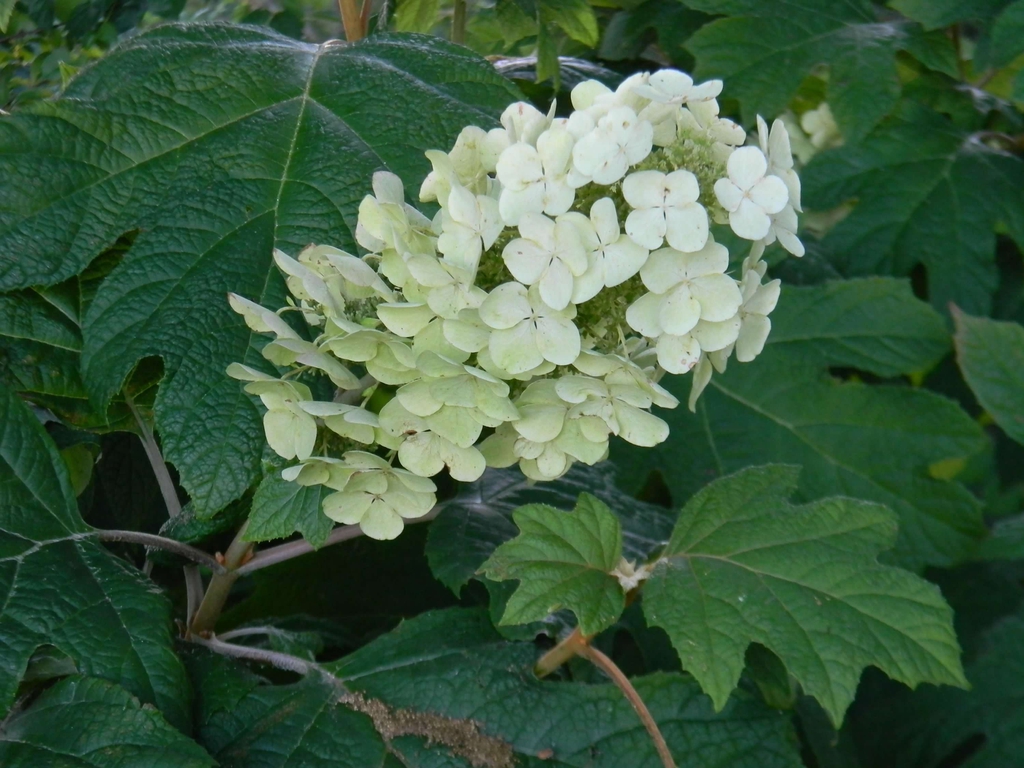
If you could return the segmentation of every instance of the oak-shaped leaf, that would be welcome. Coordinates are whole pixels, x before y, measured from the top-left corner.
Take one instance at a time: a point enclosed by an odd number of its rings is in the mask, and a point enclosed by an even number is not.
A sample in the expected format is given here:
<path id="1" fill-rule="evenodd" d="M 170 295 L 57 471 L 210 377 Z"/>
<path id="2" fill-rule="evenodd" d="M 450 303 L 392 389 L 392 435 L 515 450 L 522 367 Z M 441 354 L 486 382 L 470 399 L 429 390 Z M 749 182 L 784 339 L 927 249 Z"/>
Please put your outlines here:
<path id="1" fill-rule="evenodd" d="M 679 506 L 711 480 L 749 466 L 775 462 L 802 466 L 798 500 L 844 495 L 884 504 L 899 515 L 898 543 L 885 559 L 915 570 L 925 565 L 948 566 L 964 558 L 985 533 L 979 501 L 951 476 L 972 457 L 985 450 L 988 441 L 979 425 L 955 402 L 930 391 L 894 381 L 868 385 L 866 376 L 842 379 L 832 375 L 835 369 L 850 368 L 884 377 L 927 371 L 948 351 L 950 339 L 938 312 L 913 296 L 906 282 L 878 277 L 829 282 L 811 287 L 785 286 L 772 320 L 772 331 L 763 354 L 751 364 L 730 363 L 726 373 L 714 376 L 692 414 L 683 407 L 661 415 L 670 425 L 670 437 L 654 451 L 613 444 L 612 457 L 620 469 L 618 476 L 628 492 L 640 488 L 653 468 L 659 471 Z M 690 382 L 669 379 L 666 386 L 685 402 Z"/>
<path id="2" fill-rule="evenodd" d="M 76 675 L 64 679 L 42 693 L 26 710 L 18 712 L 5 722 L 0 730 L 0 764 L 8 768 L 40 768 L 44 766 L 88 766 L 92 768 L 212 768 L 218 764 L 206 751 L 166 721 L 159 711 L 143 704 L 123 688 L 104 679 Z"/>
<path id="3" fill-rule="evenodd" d="M 966 686 L 950 609 L 937 587 L 909 572 L 877 562 L 877 556 L 896 542 L 896 517 L 881 505 L 836 496 L 798 507 L 787 501 L 797 486 L 798 468 L 771 465 L 750 468 L 709 484 L 684 506 L 669 544 L 644 587 L 642 607 L 649 622 L 666 630 L 686 669 L 721 708 L 739 681 L 748 644 L 757 642 L 775 653 L 807 694 L 816 697 L 837 727 L 853 699 L 863 668 L 874 665 L 893 678 L 913 687 L 921 682 Z"/>
<path id="4" fill-rule="evenodd" d="M 501 624 L 522 624 L 543 619 L 562 608 L 570 609 L 577 617 L 581 631 L 588 636 L 607 628 L 617 620 L 624 608 L 625 593 L 614 572 L 622 559 L 622 532 L 620 522 L 607 506 L 590 494 L 583 493 L 571 512 L 539 504 L 525 506 L 513 512 L 513 521 L 520 531 L 518 537 L 500 545 L 480 568 L 481 573 L 496 581 L 519 579 L 519 585 L 508 601 Z"/>
<path id="5" fill-rule="evenodd" d="M 953 311 L 957 330 L 954 338 L 960 370 L 979 402 L 1009 437 L 1024 445 L 1024 326 L 1018 323 L 971 316 L 959 311 Z"/>
<path id="6" fill-rule="evenodd" d="M 13 392 L 0 385 L 0 639 L 0 713 L 7 713 L 32 654 L 41 645 L 51 645 L 70 656 L 83 674 L 108 679 L 122 686 L 144 702 L 157 705 L 171 724 L 183 729 L 189 724 L 188 685 L 183 666 L 173 651 L 170 603 L 143 575 L 87 537 L 89 529 L 80 516 L 65 464 L 38 420 Z"/>
<path id="7" fill-rule="evenodd" d="M 260 409 L 224 371 L 231 362 L 265 365 L 258 351 L 260 340 L 226 304 L 228 291 L 274 307 L 284 306 L 284 283 L 272 265 L 274 247 L 293 253 L 315 241 L 354 251 L 357 208 L 376 170 L 389 169 L 404 178 L 410 198 L 430 167 L 423 150 L 450 147 L 461 128 L 472 123 L 488 129 L 518 93 L 489 63 L 462 47 L 425 36 L 374 35 L 358 43 L 309 45 L 260 28 L 215 24 L 167 24 L 135 34 L 73 80 L 60 98 L 31 105 L 0 124 L 0 291 L 55 284 L 77 274 L 125 233 L 139 231 L 130 250 L 101 284 L 82 319 L 82 380 L 95 405 L 106 406 L 141 358 L 162 357 L 165 374 L 155 405 L 156 426 L 166 458 L 175 466 L 199 516 L 209 516 L 240 496 L 258 477 L 264 440 Z"/>

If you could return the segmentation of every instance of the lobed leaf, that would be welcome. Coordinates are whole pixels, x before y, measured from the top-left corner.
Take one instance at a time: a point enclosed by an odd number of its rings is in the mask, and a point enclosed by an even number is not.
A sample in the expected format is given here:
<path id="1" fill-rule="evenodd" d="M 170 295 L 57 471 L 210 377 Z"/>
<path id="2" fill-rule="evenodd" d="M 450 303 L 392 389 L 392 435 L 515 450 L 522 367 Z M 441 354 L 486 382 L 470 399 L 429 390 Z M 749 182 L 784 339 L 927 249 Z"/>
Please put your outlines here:
<path id="1" fill-rule="evenodd" d="M 299 531 L 313 547 L 319 547 L 326 541 L 334 525 L 333 521 L 323 513 L 322 500 L 332 491 L 324 486 L 304 486 L 282 479 L 280 471 L 275 470 L 262 480 L 254 495 L 245 536 L 246 540 L 256 542 L 288 537 Z"/>
<path id="2" fill-rule="evenodd" d="M 1016 442 L 1024 444 L 1024 326 L 1014 322 L 1004 322 L 968 315 L 955 309 L 953 313 L 957 331 L 954 338 L 960 370 L 979 402 L 1006 433 Z"/>
<path id="3" fill-rule="evenodd" d="M 0 763 L 7 768 L 24 768 L 88 766 L 92 768 L 211 768 L 218 765 L 202 748 L 168 723 L 160 713 L 151 707 L 142 706 L 138 699 L 119 686 L 105 680 L 77 675 L 66 678 L 44 692 L 25 710 L 8 719 L 0 732 Z"/>
<path id="4" fill-rule="evenodd" d="M 172 646 L 169 603 L 148 580 L 94 542 L 79 538 L 89 529 L 81 519 L 65 465 L 37 419 L 15 395 L 0 385 L 0 638 L 0 714 L 8 711 L 32 653 L 43 644 L 53 645 L 73 659 L 82 673 L 115 681 L 147 703 L 155 703 L 173 725 L 185 729 L 189 721 L 187 679 Z"/>
<path id="5" fill-rule="evenodd" d="M 822 244 L 841 271 L 849 275 L 882 274 L 907 275 L 920 262 L 927 270 L 929 301 L 941 310 L 952 300 L 970 313 L 988 313 L 999 278 L 995 264 L 996 226 L 1001 225 L 1024 248 L 1024 159 L 988 146 L 976 135 L 963 132 L 945 117 L 922 106 L 906 103 L 859 144 L 851 144 L 817 155 L 802 173 L 805 207 L 821 210 L 858 200 L 851 213 L 830 230 Z"/>
<path id="6" fill-rule="evenodd" d="M 513 513 L 513 520 L 520 532 L 516 538 L 500 545 L 480 568 L 480 572 L 497 581 L 516 579 L 521 583 L 507 602 L 501 624 L 522 624 L 541 620 L 562 608 L 570 609 L 577 617 L 582 633 L 587 636 L 594 635 L 612 625 L 620 616 L 625 606 L 625 593 L 613 571 L 622 560 L 622 532 L 620 522 L 607 506 L 591 495 L 583 493 L 571 513 L 541 504 L 523 506 Z"/>
<path id="7" fill-rule="evenodd" d="M 691 499 L 683 509 L 669 545 L 644 588 L 643 609 L 649 622 L 667 631 L 684 665 L 721 709 L 740 679 L 747 646 L 754 641 L 775 652 L 807 693 L 819 700 L 837 728 L 855 695 L 863 667 L 876 665 L 891 677 L 912 686 L 922 682 L 966 686 L 951 614 L 937 587 L 912 574 L 877 562 L 877 554 L 892 546 L 896 537 L 896 518 L 883 506 L 836 497 L 797 507 L 787 501 L 797 485 L 798 468 L 771 466 L 750 468 L 712 483 Z"/>
<path id="8" fill-rule="evenodd" d="M 38 103 L 0 122 L 0 286 L 0 291 L 59 282 L 79 272 L 124 232 L 140 231 L 129 253 L 100 286 L 83 319 L 82 377 L 96 405 L 105 406 L 140 359 L 158 355 L 167 371 L 154 410 L 166 458 L 175 465 L 200 517 L 211 514 L 241 495 L 257 477 L 263 438 L 259 409 L 223 371 L 232 360 L 261 366 L 254 335 L 225 302 L 228 290 L 281 307 L 282 283 L 270 261 L 275 245 L 291 253 L 314 241 L 352 249 L 357 207 L 375 171 L 384 167 L 411 181 L 423 177 L 429 168 L 424 149 L 450 146 L 458 130 L 470 123 L 488 127 L 517 93 L 484 59 L 435 38 L 377 35 L 355 44 L 308 45 L 253 26 L 165 25 L 136 34 L 74 80 L 60 99 Z"/>
<path id="9" fill-rule="evenodd" d="M 933 321 L 934 313 L 904 291 L 881 290 L 874 280 L 853 280 L 845 287 L 831 283 L 806 289 L 785 288 L 772 320 L 782 334 L 771 333 L 764 353 L 752 365 L 732 364 L 724 375 L 714 377 L 698 403 L 696 415 L 679 408 L 663 416 L 671 427 L 668 440 L 654 452 L 616 446 L 612 454 L 629 491 L 641 486 L 653 468 L 659 470 L 678 504 L 715 478 L 764 461 L 803 465 L 798 497 L 807 500 L 839 494 L 882 503 L 897 513 L 900 524 L 896 546 L 886 557 L 914 570 L 926 564 L 949 565 L 964 557 L 985 532 L 979 502 L 958 483 L 931 478 L 929 468 L 941 462 L 958 467 L 985 448 L 987 442 L 980 427 L 957 404 L 930 391 L 904 386 L 840 382 L 828 376 L 822 366 L 864 366 L 867 370 L 908 373 L 932 362 L 941 344 Z M 823 307 L 831 297 L 851 311 L 830 322 Z M 667 386 L 685 401 L 685 386 L 670 380 Z M 892 330 L 872 341 L 872 334 L 887 324 Z M 820 331 L 802 318 L 825 321 Z"/>

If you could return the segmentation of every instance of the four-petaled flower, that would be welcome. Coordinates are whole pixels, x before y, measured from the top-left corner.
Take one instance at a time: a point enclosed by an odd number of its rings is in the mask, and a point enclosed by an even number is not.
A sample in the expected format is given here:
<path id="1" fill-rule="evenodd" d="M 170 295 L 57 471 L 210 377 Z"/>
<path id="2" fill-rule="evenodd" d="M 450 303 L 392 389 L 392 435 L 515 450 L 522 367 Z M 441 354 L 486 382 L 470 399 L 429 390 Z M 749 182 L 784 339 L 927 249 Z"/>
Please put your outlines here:
<path id="1" fill-rule="evenodd" d="M 504 249 L 502 256 L 506 265 L 515 279 L 526 285 L 537 285 L 541 297 L 553 309 L 562 310 L 571 302 L 575 277 L 582 275 L 587 269 L 588 262 L 578 229 L 570 222 L 556 222 L 542 214 L 531 213 L 524 214 L 519 224 L 520 237 L 508 243 Z"/>
<path id="2" fill-rule="evenodd" d="M 728 178 L 719 179 L 715 184 L 714 191 L 720 203 L 729 214 L 729 224 L 737 235 L 749 240 L 760 240 L 767 235 L 771 226 L 769 215 L 779 213 L 787 205 L 789 194 L 785 183 L 777 176 L 767 175 L 767 160 L 759 148 L 750 146 L 737 149 L 730 155 L 727 165 Z"/>
<path id="3" fill-rule="evenodd" d="M 575 191 L 567 182 L 574 140 L 569 131 L 561 127 L 552 127 L 538 138 L 536 147 L 521 141 L 503 152 L 497 164 L 496 175 L 503 188 L 499 200 L 499 211 L 504 222 L 510 225 L 517 225 L 524 213 L 531 212 L 558 215 L 567 212 L 574 201 Z"/>
<path id="4" fill-rule="evenodd" d="M 591 207 L 589 219 L 582 214 L 574 212 L 563 215 L 558 221 L 569 221 L 577 227 L 587 254 L 588 264 L 586 271 L 575 279 L 571 301 L 577 305 L 594 297 L 604 288 L 619 285 L 635 275 L 644 264 L 648 256 L 648 249 L 638 244 L 620 231 L 615 205 L 611 198 L 605 197 L 595 202 Z"/>
<path id="5" fill-rule="evenodd" d="M 572 151 L 573 163 L 576 174 L 573 182 L 577 187 L 590 180 L 603 185 L 611 184 L 622 178 L 630 167 L 647 157 L 653 147 L 653 127 L 649 121 L 639 119 L 631 107 L 621 106 L 612 109 L 598 121 L 596 127 L 577 141 Z"/>
<path id="6" fill-rule="evenodd" d="M 576 310 L 572 305 L 562 310 L 555 310 L 543 300 L 536 288 L 528 290 L 523 284 L 513 282 L 501 285 L 494 289 L 478 310 L 481 320 L 493 330 L 489 339 L 489 352 L 496 364 L 512 374 L 528 371 L 547 361 L 556 365 L 569 365 L 579 355 L 581 342 L 579 332 L 572 320 Z"/>
<path id="7" fill-rule="evenodd" d="M 699 187 L 696 177 L 690 171 L 678 170 L 668 174 L 657 171 L 639 171 L 626 177 L 622 185 L 623 196 L 633 208 L 625 221 L 626 232 L 633 241 L 649 249 L 659 248 L 667 240 L 670 247 L 683 252 L 697 252 L 707 243 L 709 223 L 706 210 L 698 203 Z"/>

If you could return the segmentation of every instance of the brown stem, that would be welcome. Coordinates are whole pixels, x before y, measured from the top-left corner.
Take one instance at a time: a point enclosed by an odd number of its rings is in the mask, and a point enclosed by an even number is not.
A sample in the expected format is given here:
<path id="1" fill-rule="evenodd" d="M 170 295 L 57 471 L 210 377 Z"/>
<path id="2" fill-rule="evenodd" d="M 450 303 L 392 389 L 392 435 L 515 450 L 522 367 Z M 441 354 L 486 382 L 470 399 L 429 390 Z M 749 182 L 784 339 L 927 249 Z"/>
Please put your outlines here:
<path id="1" fill-rule="evenodd" d="M 133 543 L 165 550 L 179 555 L 209 568 L 216 574 L 226 573 L 225 569 L 214 557 L 203 551 L 184 543 L 157 535 L 128 530 L 98 530 L 82 535 L 81 538 L 96 538 L 102 541 L 111 541 Z"/>
<path id="2" fill-rule="evenodd" d="M 278 545 L 259 551 L 235 572 L 236 577 L 244 576 L 256 571 L 305 554 L 318 551 L 304 539 Z M 357 525 L 343 525 L 334 528 L 320 549 L 335 544 L 355 538 L 363 535 L 361 528 Z M 435 506 L 435 510 L 420 518 L 405 521 L 406 525 L 428 522 L 436 517 L 438 510 Z"/>
<path id="3" fill-rule="evenodd" d="M 589 660 L 603 671 L 624 694 L 637 713 L 653 741 L 664 768 L 676 768 L 676 764 L 655 720 L 651 715 L 646 705 L 628 678 L 612 660 L 599 650 L 584 643 L 578 651 L 579 655 Z"/>
<path id="4" fill-rule="evenodd" d="M 542 656 L 535 666 L 534 671 L 537 676 L 542 678 L 552 673 L 573 657 L 581 654 L 581 649 L 587 645 L 588 639 L 583 636 L 578 626 L 573 632 Z"/>
<path id="5" fill-rule="evenodd" d="M 350 42 L 354 42 L 362 39 L 365 35 L 365 28 L 362 22 L 361 9 L 358 0 L 338 0 L 339 8 L 346 38 Z"/>
<path id="6" fill-rule="evenodd" d="M 252 543 L 245 541 L 244 536 L 248 523 L 246 522 L 241 527 L 223 556 L 223 563 L 226 573 L 216 575 L 212 578 L 189 626 L 189 634 L 199 634 L 212 632 L 229 595 L 231 589 L 238 576 L 237 569 L 246 561 L 252 550 Z"/>

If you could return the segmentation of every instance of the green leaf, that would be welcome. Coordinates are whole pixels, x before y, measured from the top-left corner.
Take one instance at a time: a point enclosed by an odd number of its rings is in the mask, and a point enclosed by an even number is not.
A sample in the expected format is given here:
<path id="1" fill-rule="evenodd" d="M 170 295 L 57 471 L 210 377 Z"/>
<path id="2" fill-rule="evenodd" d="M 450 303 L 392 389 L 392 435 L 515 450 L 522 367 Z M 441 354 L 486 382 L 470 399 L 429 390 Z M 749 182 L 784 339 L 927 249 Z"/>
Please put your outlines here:
<path id="1" fill-rule="evenodd" d="M 552 23 L 559 27 L 572 39 L 588 47 L 596 47 L 600 38 L 600 33 L 595 13 L 588 0 L 540 0 L 540 16 L 542 23 Z"/>
<path id="2" fill-rule="evenodd" d="M 17 0 L 0 0 L 0 32 L 6 32 L 12 14 Z"/>
<path id="3" fill-rule="evenodd" d="M 516 468 L 505 470 L 488 469 L 478 481 L 461 485 L 457 496 L 440 504 L 438 515 L 430 526 L 426 551 L 431 570 L 436 578 L 458 594 L 498 546 L 516 536 L 517 530 L 511 519 L 515 509 L 530 504 L 540 504 L 563 509 L 574 506 L 582 493 L 591 494 L 611 509 L 621 523 L 623 556 L 633 560 L 642 560 L 670 535 L 674 517 L 669 510 L 639 501 L 616 487 L 611 464 L 602 464 L 595 468 L 577 464 L 563 477 L 551 482 L 531 484 Z"/>
<path id="4" fill-rule="evenodd" d="M 428 33 L 440 22 L 440 0 L 400 0 L 395 10 L 392 23 L 395 30 L 399 32 L 409 32 Z"/>
<path id="5" fill-rule="evenodd" d="M 338 704 L 342 688 L 327 676 L 312 674 L 295 684 L 275 686 L 224 657 L 197 651 L 188 656 L 188 666 L 196 687 L 197 739 L 216 759 L 220 768 L 284 768 L 289 765 L 307 768 L 362 768 L 381 765 L 387 751 L 369 717 Z"/>
<path id="6" fill-rule="evenodd" d="M 991 27 L 987 51 L 987 63 L 994 68 L 1000 68 L 1009 64 L 1024 51 L 1024 0 L 1016 0 L 1003 9 L 993 22 Z"/>
<path id="7" fill-rule="evenodd" d="M 11 717 L 0 731 L 0 763 L 7 768 L 24 768 L 88 766 L 92 768 L 211 768 L 217 764 L 200 746 L 173 727 L 154 708 L 141 706 L 139 700 L 117 685 L 97 678 L 74 676 L 65 679 L 47 690 L 26 710 Z"/>
<path id="8" fill-rule="evenodd" d="M 259 409 L 223 371 L 231 361 L 259 363 L 253 335 L 226 304 L 228 290 L 275 306 L 283 286 L 270 261 L 274 245 L 292 253 L 311 242 L 326 242 L 353 250 L 357 207 L 376 169 L 387 168 L 403 176 L 412 193 L 429 168 L 424 149 L 450 146 L 460 128 L 471 123 L 487 127 L 518 92 L 483 59 L 435 38 L 377 35 L 355 44 L 311 46 L 261 29 L 214 25 L 165 25 L 135 35 L 71 83 L 62 99 L 34 104 L 0 123 L 0 290 L 55 283 L 79 272 L 123 232 L 141 231 L 128 254 L 101 286 L 84 317 L 83 378 L 95 402 L 106 403 L 141 357 L 161 356 L 166 373 L 154 411 L 166 458 L 175 465 L 199 515 L 210 514 L 236 498 L 257 478 L 263 438 Z"/>
<path id="9" fill-rule="evenodd" d="M 787 286 L 782 308 L 772 318 L 771 342 L 776 349 L 784 349 L 825 366 L 842 365 L 886 377 L 930 369 L 950 350 L 950 337 L 942 317 L 928 305 L 915 299 L 907 281 L 876 277 L 842 281 L 831 281 L 809 288 Z"/>
<path id="10" fill-rule="evenodd" d="M 449 718 L 473 720 L 482 734 L 509 744 L 519 764 L 535 766 L 572 766 L 582 768 L 646 768 L 660 764 L 648 735 L 620 690 L 612 684 L 589 685 L 581 683 L 540 681 L 530 671 L 538 653 L 532 643 L 506 643 L 494 630 L 484 610 L 451 609 L 421 615 L 328 667 L 344 681 L 347 687 L 402 711 L 436 713 Z M 717 715 L 689 677 L 660 673 L 631 680 L 658 723 L 680 768 L 703 768 L 714 765 L 736 768 L 798 768 L 803 765 L 789 721 L 748 695 L 738 694 L 725 710 Z M 408 757 L 426 752 L 422 739 L 409 738 L 393 740 L 392 746 Z M 454 765 L 424 760 L 407 762 L 413 765 Z"/>
<path id="11" fill-rule="evenodd" d="M 853 724 L 865 765 L 897 765 L 909 768 L 937 768 L 956 764 L 968 768 L 1004 768 L 1017 764 L 1024 745 L 1024 692 L 1019 683 L 1024 675 L 1024 618 L 1019 612 L 1002 620 L 987 633 L 978 655 L 967 667 L 967 677 L 971 685 L 970 692 L 928 687 L 912 692 L 885 687 L 881 696 L 872 697 L 872 705 L 859 712 Z"/>
<path id="12" fill-rule="evenodd" d="M 116 681 L 147 703 L 155 703 L 174 726 L 188 728 L 188 686 L 183 667 L 173 651 L 169 604 L 147 579 L 92 541 L 80 539 L 89 528 L 82 522 L 64 463 L 37 419 L 14 394 L 0 386 L 0 638 L 0 714 L 7 712 L 32 653 L 43 644 L 55 646 L 73 659 L 82 673 Z"/>
<path id="13" fill-rule="evenodd" d="M 824 499 L 798 508 L 787 500 L 796 487 L 798 468 L 771 466 L 748 469 L 712 483 L 691 499 L 683 509 L 669 544 L 644 589 L 643 606 L 648 622 L 666 629 L 686 671 L 691 672 L 719 708 L 724 706 L 743 669 L 746 647 L 756 641 L 777 654 L 806 693 L 819 700 L 837 726 L 855 695 L 862 669 L 871 664 L 912 687 L 922 682 L 966 686 L 950 610 L 937 587 L 912 574 L 877 562 L 876 557 L 896 540 L 896 517 L 882 506 L 843 498 Z"/>
<path id="14" fill-rule="evenodd" d="M 891 0 L 890 5 L 907 16 L 921 22 L 927 30 L 949 26 L 961 21 L 983 19 L 995 14 L 1008 0 Z"/>
<path id="15" fill-rule="evenodd" d="M 952 401 L 916 387 L 841 382 L 829 376 L 823 366 L 863 366 L 868 370 L 910 373 L 931 362 L 939 345 L 926 307 L 904 291 L 882 291 L 879 298 L 868 300 L 878 285 L 873 281 L 849 281 L 866 289 L 820 286 L 804 289 L 784 288 L 772 324 L 783 331 L 779 340 L 773 330 L 764 353 L 752 365 L 733 364 L 724 375 L 715 375 L 692 415 L 682 407 L 662 415 L 670 424 L 670 438 L 655 451 L 615 446 L 612 454 L 628 491 L 641 487 L 652 470 L 659 470 L 678 505 L 713 479 L 748 466 L 769 462 L 802 465 L 799 499 L 808 500 L 842 494 L 885 504 L 900 516 L 899 538 L 889 558 L 914 570 L 926 564 L 948 565 L 965 556 L 984 531 L 979 502 L 958 483 L 930 478 L 929 467 L 942 461 L 957 467 L 988 445 L 980 426 Z M 864 289 L 864 306 L 818 330 L 801 319 L 805 312 L 825 322 L 829 308 L 815 309 L 826 297 L 852 295 Z M 869 337 L 887 323 L 918 332 L 898 339 L 902 331 L 890 331 L 873 343 Z M 669 379 L 666 385 L 685 402 L 690 382 Z"/>
<path id="16" fill-rule="evenodd" d="M 688 0 L 687 5 L 697 11 L 730 15 L 700 28 L 685 45 L 697 58 L 697 74 L 702 78 L 724 78 L 726 96 L 739 99 L 745 123 L 753 123 L 756 113 L 771 119 L 784 110 L 806 76 L 822 63 L 830 66 L 827 100 L 846 139 L 857 142 L 893 108 L 901 91 L 894 58 L 897 50 L 904 46 L 909 30 L 904 22 L 878 23 L 870 1 L 854 0 L 838 3 L 831 0 Z"/>
<path id="17" fill-rule="evenodd" d="M 995 261 L 995 225 L 1002 224 L 1018 244 L 1024 245 L 1024 161 L 1011 154 L 990 148 L 975 136 L 958 130 L 947 118 L 917 105 L 906 104 L 858 145 L 848 145 L 817 156 L 802 173 L 805 206 L 820 210 L 831 208 L 854 199 L 858 201 L 850 214 L 840 222 L 824 238 L 824 246 L 841 271 L 848 275 L 881 274 L 906 275 L 920 262 L 927 270 L 929 300 L 943 311 L 951 300 L 970 313 L 987 314 L 998 279 Z"/>
<path id="18" fill-rule="evenodd" d="M 955 337 L 958 364 L 968 384 L 980 403 L 1002 429 L 1015 441 L 1024 445 L 1024 326 L 1014 322 L 1004 322 L 971 316 L 959 311 L 953 312 L 957 330 Z"/>
<path id="19" fill-rule="evenodd" d="M 315 548 L 322 546 L 335 524 L 322 511 L 322 501 L 331 491 L 324 486 L 304 486 L 282 479 L 280 471 L 275 470 L 262 480 L 255 493 L 245 535 L 245 540 L 256 542 L 288 537 L 298 531 Z"/>
<path id="20" fill-rule="evenodd" d="M 625 604 L 625 594 L 616 576 L 612 574 L 622 560 L 622 530 L 618 519 L 605 504 L 589 494 L 582 494 L 571 513 L 540 504 L 524 506 L 513 513 L 513 520 L 520 532 L 516 538 L 500 545 L 481 567 L 480 572 L 497 581 L 516 579 L 521 583 L 508 602 L 501 623 L 506 624 L 522 624 L 541 620 L 564 607 L 575 613 L 584 636 L 594 635 L 612 625 L 621 614 Z"/>

